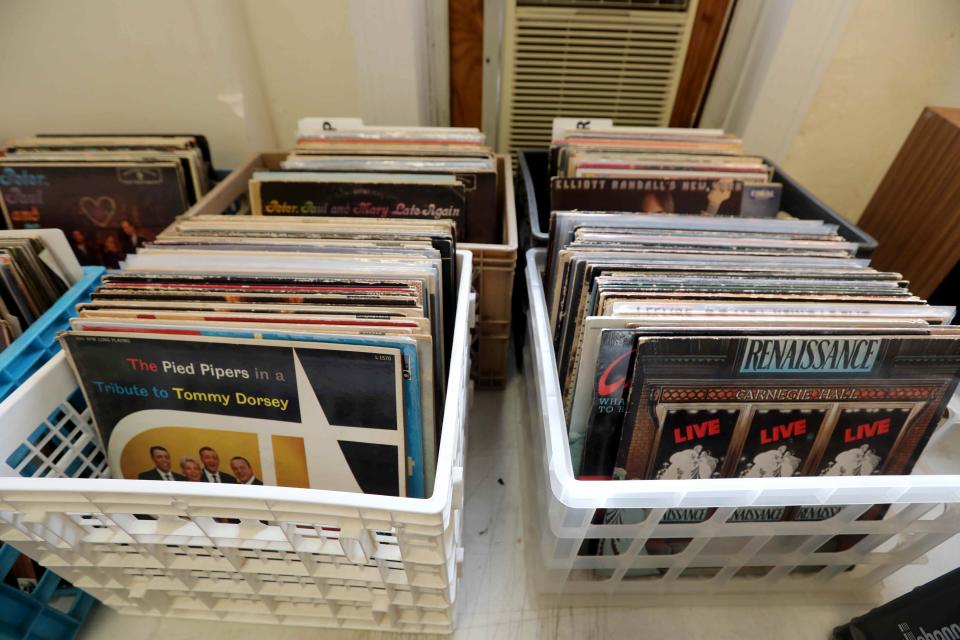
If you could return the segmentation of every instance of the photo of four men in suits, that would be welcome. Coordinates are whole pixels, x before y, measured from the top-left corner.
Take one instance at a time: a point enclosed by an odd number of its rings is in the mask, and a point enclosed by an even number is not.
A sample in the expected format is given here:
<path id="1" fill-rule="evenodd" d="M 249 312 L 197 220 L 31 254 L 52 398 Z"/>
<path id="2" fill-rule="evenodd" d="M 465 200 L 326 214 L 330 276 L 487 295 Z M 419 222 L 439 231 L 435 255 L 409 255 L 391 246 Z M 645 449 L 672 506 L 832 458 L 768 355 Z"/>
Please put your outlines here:
<path id="1" fill-rule="evenodd" d="M 138 480 L 185 481 L 233 484 L 263 485 L 262 481 L 255 476 L 252 466 L 248 460 L 242 456 L 235 456 L 230 459 L 230 467 L 232 474 L 220 470 L 220 458 L 216 450 L 208 446 L 201 447 L 198 452 L 199 461 L 191 456 L 182 456 L 179 461 L 180 473 L 173 470 L 172 458 L 168 450 L 163 446 L 155 445 L 150 447 L 149 454 L 154 464 L 153 468 L 138 474 Z"/>

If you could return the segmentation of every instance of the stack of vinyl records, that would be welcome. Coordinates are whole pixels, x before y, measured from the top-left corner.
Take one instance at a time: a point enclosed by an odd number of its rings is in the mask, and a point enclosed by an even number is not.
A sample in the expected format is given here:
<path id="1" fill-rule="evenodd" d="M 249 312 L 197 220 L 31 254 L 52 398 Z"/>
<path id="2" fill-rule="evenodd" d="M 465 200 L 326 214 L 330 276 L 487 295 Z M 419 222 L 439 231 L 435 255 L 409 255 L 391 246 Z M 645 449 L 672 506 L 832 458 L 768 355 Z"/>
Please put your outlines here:
<path id="1" fill-rule="evenodd" d="M 350 128 L 329 129 L 329 121 L 318 118 L 304 118 L 299 121 L 297 148 L 281 164 L 280 171 L 258 171 L 249 184 L 251 211 L 254 215 L 343 216 L 401 219 L 448 219 L 454 222 L 458 240 L 467 242 L 498 243 L 501 233 L 497 212 L 497 169 L 494 154 L 484 143 L 484 134 L 474 128 L 430 127 L 371 127 L 355 124 Z"/>
<path id="2" fill-rule="evenodd" d="M 960 329 L 950 325 L 956 309 L 932 306 L 912 294 L 899 274 L 879 271 L 855 256 L 857 245 L 838 236 L 836 226 L 815 220 L 750 218 L 744 210 L 725 217 L 697 206 L 694 215 L 623 212 L 600 205 L 597 210 L 552 211 L 545 280 L 553 339 L 569 433 L 574 474 L 583 479 L 645 479 L 774 478 L 806 475 L 851 476 L 910 473 L 955 391 L 960 373 Z M 702 162 L 705 147 L 714 150 L 719 162 L 739 163 L 739 141 L 710 132 L 670 130 L 626 134 L 644 148 L 645 180 L 672 182 L 677 164 Z M 595 165 L 592 152 L 580 152 L 582 133 L 571 133 L 554 151 L 560 171 Z M 739 509 L 738 520 L 823 519 L 836 509 Z M 676 510 L 668 519 L 695 523 L 705 518 L 709 510 Z M 601 205 L 608 203 L 620 177 L 595 184 Z"/>
<path id="3" fill-rule="evenodd" d="M 234 216 L 198 216 L 181 219 L 125 261 L 123 271 L 108 274 L 60 339 L 77 375 L 103 439 L 113 475 L 121 478 L 279 485 L 416 497 L 429 495 L 435 474 L 456 292 L 454 223 L 449 220 L 379 220 Z"/>
<path id="4" fill-rule="evenodd" d="M 773 170 L 761 157 L 744 155 L 741 140 L 720 130 L 704 129 L 669 129 L 634 127 L 613 127 L 587 130 L 562 128 L 557 122 L 554 128 L 554 137 L 549 159 L 551 204 L 552 210 L 605 210 L 656 213 L 676 213 L 710 215 L 738 215 L 746 217 L 771 217 L 777 215 L 783 185 L 771 181 Z"/>
<path id="5" fill-rule="evenodd" d="M 951 326 L 954 308 L 932 307 L 911 294 L 898 274 L 876 271 L 852 256 L 857 247 L 837 236 L 835 227 L 821 222 L 594 212 L 553 212 L 547 281 L 559 376 L 564 394 L 575 471 L 583 478 L 664 479 L 908 473 L 956 387 L 960 363 L 960 333 Z"/>
<path id="6" fill-rule="evenodd" d="M 36 231 L 0 231 L 0 351 L 7 347 L 57 301 L 78 278 L 80 269 L 70 252 L 62 233 L 56 230 Z"/>
<path id="7" fill-rule="evenodd" d="M 66 234 L 81 264 L 116 268 L 126 255 L 153 238 L 206 193 L 210 185 L 211 161 L 208 145 L 202 135 L 78 135 L 46 134 L 8 141 L 0 153 L 0 204 L 7 226 L 12 229 L 37 228 L 59 228 Z"/>

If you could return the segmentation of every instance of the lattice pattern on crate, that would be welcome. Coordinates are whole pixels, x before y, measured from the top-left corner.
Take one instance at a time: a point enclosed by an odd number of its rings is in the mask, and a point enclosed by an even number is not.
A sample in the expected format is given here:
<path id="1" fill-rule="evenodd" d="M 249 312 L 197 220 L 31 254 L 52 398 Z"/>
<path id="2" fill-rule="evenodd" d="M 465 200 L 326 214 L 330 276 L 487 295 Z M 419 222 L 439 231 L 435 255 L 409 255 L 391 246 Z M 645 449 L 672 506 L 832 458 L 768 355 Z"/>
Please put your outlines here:
<path id="1" fill-rule="evenodd" d="M 452 628 L 452 609 L 445 589 L 426 589 L 400 585 L 371 586 L 368 582 L 353 580 L 324 580 L 311 576 L 299 576 L 218 572 L 185 572 L 177 577 L 157 569 L 66 567 L 58 570 L 106 604 L 125 613 L 184 617 L 223 618 L 227 614 L 241 613 L 257 616 L 257 622 L 369 628 L 392 628 L 399 631 L 445 633 Z"/>
<path id="2" fill-rule="evenodd" d="M 168 497 L 144 515 L 145 504 L 123 505 L 123 495 L 86 495 L 88 511 L 57 509 L 43 510 L 36 494 L 22 508 L 12 495 L 0 501 L 0 536 L 112 607 L 128 613 L 236 620 L 239 613 L 262 622 L 442 633 L 451 630 L 457 556 L 454 538 L 459 509 L 444 523 L 443 515 L 391 519 L 391 514 L 374 512 L 373 517 L 325 505 L 305 505 L 299 513 L 294 505 L 248 504 L 249 514 L 235 504 L 230 507 L 210 506 L 209 497 L 192 506 L 189 496 Z"/>
<path id="3" fill-rule="evenodd" d="M 92 419 L 81 392 L 78 388 L 66 401 L 60 404 L 6 457 L 5 462 L 20 475 L 26 477 L 57 477 L 96 478 L 109 476 L 106 458 L 101 449 Z"/>
<path id="4" fill-rule="evenodd" d="M 251 623 L 325 627 L 337 627 L 345 629 L 392 629 L 400 632 L 442 634 L 452 629 L 452 622 L 448 611 L 424 611 L 419 607 L 389 605 L 385 611 L 373 606 L 360 606 L 334 603 L 322 604 L 290 598 L 256 599 L 244 599 L 230 594 L 210 594 L 198 598 L 195 594 L 154 596 L 137 601 L 123 601 L 110 591 L 89 590 L 108 605 L 123 613 L 142 616 L 163 616 Z"/>
<path id="5" fill-rule="evenodd" d="M 678 514 L 672 509 L 643 509 L 599 511 L 587 522 L 581 523 L 583 535 L 545 534 L 542 539 L 544 560 L 552 577 L 575 583 L 575 589 L 604 591 L 615 585 L 617 590 L 692 592 L 731 588 L 741 591 L 793 591 L 815 586 L 819 589 L 844 590 L 868 587 L 929 551 L 960 530 L 960 504 L 914 504 L 894 506 L 883 520 L 857 520 L 873 505 L 850 505 L 830 510 L 836 514 L 827 520 L 800 522 L 745 522 L 736 520 L 737 508 L 727 507 L 700 510 L 707 513 L 688 513 L 695 518 L 706 517 L 704 521 L 679 524 L 663 521 Z M 614 522 L 610 524 L 589 524 L 598 521 Z"/>

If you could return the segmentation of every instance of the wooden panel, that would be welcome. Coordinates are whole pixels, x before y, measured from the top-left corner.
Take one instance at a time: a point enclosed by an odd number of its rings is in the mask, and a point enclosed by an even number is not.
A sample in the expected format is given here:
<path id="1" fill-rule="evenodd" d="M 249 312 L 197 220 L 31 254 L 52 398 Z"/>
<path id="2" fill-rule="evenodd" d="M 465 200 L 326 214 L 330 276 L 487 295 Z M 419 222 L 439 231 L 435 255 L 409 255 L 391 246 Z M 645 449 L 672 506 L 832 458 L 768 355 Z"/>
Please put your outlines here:
<path id="1" fill-rule="evenodd" d="M 691 127 L 697 121 L 709 81 L 712 76 L 719 50 L 725 33 L 734 0 L 699 0 L 686 56 L 670 120 L 670 127 Z"/>
<path id="2" fill-rule="evenodd" d="M 872 261 L 873 267 L 900 272 L 910 281 L 910 289 L 920 296 L 927 297 L 932 293 L 960 259 L 960 108 L 927 107 L 923 112 L 904 143 L 857 224 L 877 239 L 879 244 Z"/>
<path id="3" fill-rule="evenodd" d="M 483 0 L 449 0 L 450 100 L 450 110 L 451 126 L 481 127 L 482 115 L 483 36 Z"/>

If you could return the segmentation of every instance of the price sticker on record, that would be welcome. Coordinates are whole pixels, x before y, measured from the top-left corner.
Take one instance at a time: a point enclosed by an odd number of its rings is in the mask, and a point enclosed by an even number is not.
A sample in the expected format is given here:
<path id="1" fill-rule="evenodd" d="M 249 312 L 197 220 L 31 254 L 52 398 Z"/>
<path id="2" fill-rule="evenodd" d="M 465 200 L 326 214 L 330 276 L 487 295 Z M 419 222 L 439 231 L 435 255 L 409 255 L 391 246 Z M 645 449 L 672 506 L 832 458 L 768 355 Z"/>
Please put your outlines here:
<path id="1" fill-rule="evenodd" d="M 362 118 L 352 117 L 306 117 L 299 120 L 299 128 L 302 136 L 306 132 L 348 130 L 363 129 L 365 126 Z"/>
<path id="2" fill-rule="evenodd" d="M 578 129 L 587 130 L 598 128 L 602 129 L 614 127 L 613 120 L 609 118 L 587 118 L 565 117 L 558 117 L 553 119 L 552 139 L 557 140 L 564 137 L 565 132 Z"/>

